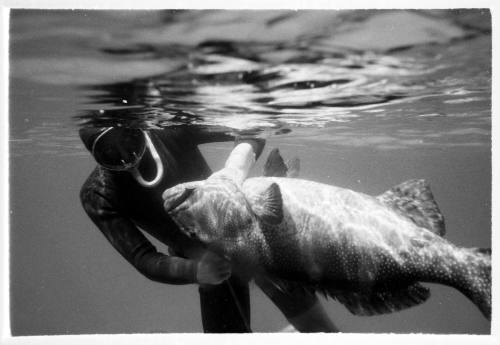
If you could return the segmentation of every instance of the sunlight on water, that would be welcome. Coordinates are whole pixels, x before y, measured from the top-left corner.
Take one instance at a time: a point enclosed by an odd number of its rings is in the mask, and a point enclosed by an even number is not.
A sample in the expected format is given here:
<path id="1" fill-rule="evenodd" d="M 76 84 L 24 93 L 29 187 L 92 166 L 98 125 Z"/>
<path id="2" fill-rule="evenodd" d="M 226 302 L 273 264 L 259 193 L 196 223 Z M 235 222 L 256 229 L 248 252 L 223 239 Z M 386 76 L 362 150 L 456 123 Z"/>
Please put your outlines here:
<path id="1" fill-rule="evenodd" d="M 72 35 L 54 28 L 46 17 L 48 29 L 29 34 L 21 25 L 28 26 L 28 19 L 41 17 L 38 12 L 19 13 L 20 24 L 13 29 L 12 51 L 20 57 L 13 61 L 13 77 L 48 84 L 67 85 L 75 90 L 74 97 L 78 97 L 78 114 L 52 114 L 49 122 L 40 123 L 37 114 L 30 114 L 31 126 L 24 131 L 14 131 L 12 144 L 15 154 L 30 150 L 26 145 L 48 145 L 38 133 L 50 134 L 53 149 L 66 147 L 66 136 L 57 134 L 57 124 L 69 127 L 76 126 L 70 117 L 76 115 L 80 125 L 119 125 L 146 127 L 160 127 L 181 124 L 224 126 L 229 132 L 248 131 L 266 136 L 296 128 L 333 126 L 337 123 L 348 124 L 347 130 L 336 134 L 341 145 L 374 145 L 380 148 L 401 148 L 418 144 L 489 145 L 490 123 L 491 40 L 487 28 L 479 27 L 469 14 L 456 12 L 417 12 L 337 11 L 269 12 L 264 16 L 242 12 L 171 13 L 163 19 L 147 22 L 112 13 L 107 15 L 118 20 L 103 24 L 106 14 L 88 15 L 87 20 L 95 23 L 103 32 L 90 28 L 79 16 L 72 24 Z M 21 44 L 35 40 L 55 46 L 52 37 L 59 37 L 70 44 L 75 50 L 47 54 L 47 46 L 37 53 L 23 48 Z M 391 130 L 380 135 L 364 130 L 363 122 L 375 119 Z M 399 34 L 385 28 L 389 25 L 401 29 L 404 21 L 412 22 Z M 462 134 L 458 143 L 460 130 L 472 126 L 478 130 Z M 121 34 L 116 31 L 128 24 L 137 26 Z M 316 26 L 301 26 L 312 18 L 316 18 Z M 236 39 L 230 40 L 225 29 L 234 31 Z M 488 17 L 479 11 L 474 11 L 475 18 Z M 54 23 L 64 19 L 52 14 Z M 378 39 L 368 40 L 374 32 L 378 33 Z M 194 21 L 190 24 L 184 20 L 188 17 Z"/>

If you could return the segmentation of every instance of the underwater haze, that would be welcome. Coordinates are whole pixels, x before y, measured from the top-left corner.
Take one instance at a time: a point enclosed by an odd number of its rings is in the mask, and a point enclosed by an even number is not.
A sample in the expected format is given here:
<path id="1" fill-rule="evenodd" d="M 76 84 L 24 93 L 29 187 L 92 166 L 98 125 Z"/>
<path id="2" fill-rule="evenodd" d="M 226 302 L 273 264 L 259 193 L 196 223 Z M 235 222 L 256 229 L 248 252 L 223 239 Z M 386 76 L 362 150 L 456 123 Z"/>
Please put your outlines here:
<path id="1" fill-rule="evenodd" d="M 161 128 L 180 125 L 200 126 L 267 139 L 266 149 L 251 175 L 261 175 L 264 158 L 276 146 L 285 158 L 299 157 L 301 162 L 301 177 L 377 196 L 407 179 L 422 178 L 429 182 L 446 221 L 446 238 L 459 247 L 491 247 L 491 20 L 489 10 L 460 10 L 250 11 L 126 11 L 10 10 L 10 140 L 10 283 L 12 335 L 202 332 L 198 292 L 195 285 L 174 286 L 148 281 L 118 254 L 86 215 L 79 201 L 80 187 L 96 165 L 77 135 L 82 126 L 128 126 L 136 128 Z M 354 316 L 336 301 L 320 299 L 329 315 L 342 332 L 472 334 L 490 334 L 490 323 L 466 297 L 449 287 L 425 283 L 431 290 L 431 298 L 422 305 L 389 315 L 366 317 Z M 289 324 L 256 285 L 251 285 L 251 324 L 254 332 L 279 332 Z M 233 143 L 212 143 L 200 147 L 212 170 L 221 168 L 232 147 Z M 166 248 L 152 238 L 161 251 Z"/>

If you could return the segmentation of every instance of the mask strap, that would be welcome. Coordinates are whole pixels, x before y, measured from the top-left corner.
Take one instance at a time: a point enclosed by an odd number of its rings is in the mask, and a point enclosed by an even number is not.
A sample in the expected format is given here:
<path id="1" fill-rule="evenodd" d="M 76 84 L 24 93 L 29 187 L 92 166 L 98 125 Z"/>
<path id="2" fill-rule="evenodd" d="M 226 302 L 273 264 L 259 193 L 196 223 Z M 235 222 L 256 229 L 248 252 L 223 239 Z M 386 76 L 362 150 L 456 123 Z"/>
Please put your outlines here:
<path id="1" fill-rule="evenodd" d="M 99 140 L 100 139 L 108 132 L 114 128 L 112 127 L 108 127 L 100 133 L 99 134 L 94 140 L 92 145 L 91 150 L 92 155 L 94 155 L 96 145 Z"/>
<path id="2" fill-rule="evenodd" d="M 159 183 L 159 182 L 163 176 L 163 165 L 160 157 L 147 132 L 143 131 L 146 141 L 146 146 L 150 151 L 152 157 L 155 162 L 157 170 L 157 173 L 154 179 L 150 181 L 146 181 L 141 174 L 137 167 L 131 168 L 131 173 L 138 183 L 145 187 L 152 187 Z"/>

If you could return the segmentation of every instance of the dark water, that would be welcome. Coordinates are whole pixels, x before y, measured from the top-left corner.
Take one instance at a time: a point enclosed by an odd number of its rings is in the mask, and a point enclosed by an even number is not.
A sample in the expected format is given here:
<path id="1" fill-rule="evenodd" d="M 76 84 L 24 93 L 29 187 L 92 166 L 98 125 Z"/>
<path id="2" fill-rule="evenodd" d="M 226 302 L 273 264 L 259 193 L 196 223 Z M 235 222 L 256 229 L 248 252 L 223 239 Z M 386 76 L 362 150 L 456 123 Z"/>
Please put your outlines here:
<path id="1" fill-rule="evenodd" d="M 49 334 L 154 332 L 201 332 L 196 286 L 171 286 L 150 282 L 138 274 L 109 245 L 83 212 L 78 199 L 79 188 L 95 164 L 77 138 L 78 127 L 119 125 L 146 128 L 189 125 L 266 137 L 266 151 L 278 146 L 285 157 L 299 156 L 304 178 L 332 184 L 375 195 L 409 178 L 427 178 L 447 222 L 447 239 L 460 246 L 491 247 L 491 28 L 489 11 L 477 10 L 445 11 L 173 11 L 144 12 L 76 11 L 16 11 L 11 12 L 10 32 L 11 276 L 11 322 L 14 335 Z M 323 301 L 328 313 L 343 332 L 490 333 L 490 324 L 466 298 L 450 288 L 432 285 L 432 297 L 424 305 L 395 314 L 366 318 L 352 316 L 337 302 Z M 256 287 L 252 287 L 252 324 L 255 331 L 276 332 L 286 326 L 286 320 Z M 215 143 L 201 147 L 212 169 L 218 169 L 233 146 L 228 143 Z M 261 161 L 253 172 L 259 174 Z"/>

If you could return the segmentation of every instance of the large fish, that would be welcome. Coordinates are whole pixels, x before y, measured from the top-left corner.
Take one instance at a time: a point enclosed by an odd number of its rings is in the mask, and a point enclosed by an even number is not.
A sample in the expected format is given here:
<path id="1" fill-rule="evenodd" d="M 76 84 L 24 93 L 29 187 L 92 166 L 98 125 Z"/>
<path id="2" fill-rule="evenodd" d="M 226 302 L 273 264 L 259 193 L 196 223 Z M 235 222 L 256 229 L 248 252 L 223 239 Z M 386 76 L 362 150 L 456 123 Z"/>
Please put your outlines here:
<path id="1" fill-rule="evenodd" d="M 234 271 L 249 276 L 264 275 L 282 289 L 298 286 L 321 292 L 339 301 L 355 315 L 372 315 L 398 311 L 424 302 L 429 296 L 429 290 L 419 282 L 439 283 L 456 288 L 472 301 L 487 318 L 491 318 L 491 251 L 487 249 L 457 247 L 442 237 L 445 231 L 443 219 L 427 183 L 423 180 L 407 181 L 376 197 L 346 189 L 297 178 L 271 177 L 245 178 L 253 161 L 248 148 L 240 149 L 236 148 L 231 155 L 224 169 L 215 173 L 206 180 L 181 184 L 167 190 L 163 195 L 165 208 L 183 232 L 232 261 Z"/>

